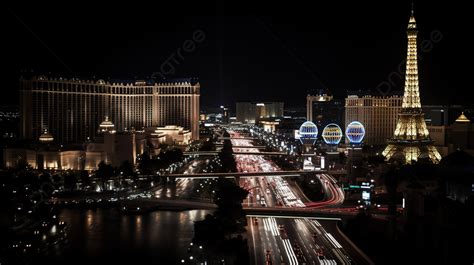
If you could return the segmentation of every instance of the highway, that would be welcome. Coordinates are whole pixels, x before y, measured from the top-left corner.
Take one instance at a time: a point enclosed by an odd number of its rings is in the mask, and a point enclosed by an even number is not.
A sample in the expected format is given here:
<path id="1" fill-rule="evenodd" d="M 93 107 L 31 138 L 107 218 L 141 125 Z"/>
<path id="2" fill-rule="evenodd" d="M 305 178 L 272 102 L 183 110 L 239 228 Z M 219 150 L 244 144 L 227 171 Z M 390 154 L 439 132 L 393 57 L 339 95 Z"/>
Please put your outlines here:
<path id="1" fill-rule="evenodd" d="M 272 207 L 276 206 L 293 207 L 305 207 L 305 205 L 300 198 L 296 196 L 289 184 L 282 176 L 275 176 L 267 175 L 263 177 L 256 177 L 248 179 L 240 179 L 240 186 L 250 191 L 248 200 L 249 206 L 253 206 Z M 240 173 L 265 172 L 274 172 L 281 171 L 277 165 L 271 161 L 267 160 L 264 156 L 258 155 L 240 155 L 236 154 L 235 158 L 237 165 L 237 171 Z M 238 148 L 234 148 L 234 152 L 247 152 L 251 153 L 258 152 L 260 150 L 251 148 L 253 145 L 251 140 L 245 139 L 241 139 L 240 135 L 236 132 L 230 132 L 231 136 L 231 141 L 233 146 L 239 146 Z M 241 148 L 242 146 L 246 149 Z"/>
<path id="2" fill-rule="evenodd" d="M 325 195 L 325 199 L 323 201 L 315 202 L 309 202 L 305 203 L 306 207 L 315 208 L 319 208 L 334 207 L 340 205 L 344 202 L 344 198 L 345 196 L 343 191 L 336 183 L 338 182 L 330 175 L 324 174 L 317 175 L 321 182 L 324 190 Z"/>
<path id="3" fill-rule="evenodd" d="M 251 235 L 250 241 L 251 251 L 250 256 L 253 264 L 348 264 L 353 264 L 355 263 L 333 234 L 325 229 L 318 220 L 306 218 L 288 219 L 290 218 L 272 218 L 274 217 L 262 218 L 253 217 L 249 219 L 249 228 Z"/>
<path id="4" fill-rule="evenodd" d="M 324 227 L 316 219 L 306 218 L 284 218 L 253 216 L 249 216 L 247 228 L 251 252 L 251 263 L 256 264 L 369 264 L 371 259 L 364 260 L 362 252 L 347 238 L 337 229 L 337 221 L 327 220 Z M 296 183 L 289 183 L 283 176 L 267 175 L 263 174 L 281 171 L 277 165 L 263 156 L 254 153 L 260 152 L 257 148 L 253 149 L 251 140 L 241 136 L 237 133 L 231 131 L 231 141 L 234 147 L 234 151 L 238 173 L 249 174 L 261 171 L 263 176 L 258 176 L 250 178 L 240 178 L 239 185 L 249 191 L 249 195 L 243 204 L 248 214 L 253 213 L 266 214 L 270 213 L 283 214 L 288 210 L 288 214 L 295 213 L 306 213 L 310 215 L 325 208 L 339 206 L 344 202 L 344 191 L 336 184 L 336 180 L 329 174 L 317 174 L 325 193 L 325 199 L 317 203 L 309 201 Z M 326 231 L 325 226 L 331 227 L 331 232 Z M 240 152 L 249 152 L 242 156 Z M 339 241 L 344 241 L 342 245 Z"/>
<path id="5" fill-rule="evenodd" d="M 317 220 L 323 226 L 327 232 L 331 234 L 334 238 L 341 246 L 351 258 L 352 260 L 352 264 L 374 264 L 369 257 L 358 248 L 338 227 L 337 222 L 325 220 Z"/>

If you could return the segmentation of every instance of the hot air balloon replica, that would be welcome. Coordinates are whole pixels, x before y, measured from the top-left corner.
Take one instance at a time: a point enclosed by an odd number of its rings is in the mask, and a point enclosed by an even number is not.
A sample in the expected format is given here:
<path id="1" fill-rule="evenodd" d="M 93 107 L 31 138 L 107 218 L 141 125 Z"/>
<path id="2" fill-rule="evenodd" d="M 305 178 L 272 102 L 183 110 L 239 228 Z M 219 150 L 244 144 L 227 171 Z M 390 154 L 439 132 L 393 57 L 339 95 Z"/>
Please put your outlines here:
<path id="1" fill-rule="evenodd" d="M 303 145 L 310 145 L 312 146 L 316 142 L 318 134 L 318 129 L 316 125 L 312 122 L 310 121 L 306 121 L 300 126 L 299 130 L 299 134 L 300 140 Z"/>
<path id="2" fill-rule="evenodd" d="M 333 123 L 332 123 L 330 124 L 329 124 L 324 128 L 322 133 L 322 137 L 324 141 L 327 145 L 338 145 L 342 139 L 343 135 L 342 130 L 337 124 Z"/>
<path id="3" fill-rule="evenodd" d="M 361 122 L 357 121 L 353 121 L 347 126 L 346 131 L 346 136 L 350 143 L 350 144 L 355 145 L 361 144 L 365 136 L 365 128 Z"/>

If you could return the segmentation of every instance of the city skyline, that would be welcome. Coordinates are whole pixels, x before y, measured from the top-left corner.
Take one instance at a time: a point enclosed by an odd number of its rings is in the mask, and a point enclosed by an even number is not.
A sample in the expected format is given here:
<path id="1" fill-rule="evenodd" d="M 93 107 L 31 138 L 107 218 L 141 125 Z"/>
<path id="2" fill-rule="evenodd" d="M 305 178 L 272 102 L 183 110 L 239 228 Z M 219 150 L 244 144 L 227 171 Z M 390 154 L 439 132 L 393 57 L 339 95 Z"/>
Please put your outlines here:
<path id="1" fill-rule="evenodd" d="M 297 10 L 303 14 L 288 21 L 281 15 L 282 7 L 277 5 L 268 8 L 262 15 L 275 11 L 275 16 L 256 16 L 244 9 L 246 16 L 232 16 L 236 11 L 229 10 L 230 6 L 222 4 L 207 4 L 196 9 L 215 16 L 198 16 L 185 9 L 182 15 L 164 14 L 157 18 L 148 13 L 126 12 L 119 8 L 107 12 L 99 7 L 100 16 L 88 9 L 71 10 L 68 14 L 47 15 L 51 11 L 39 9 L 35 12 L 13 9 L 7 10 L 9 45 L 22 47 L 6 57 L 13 67 L 8 69 L 8 93 L 14 96 L 21 71 L 34 69 L 37 74 L 52 72 L 56 76 L 87 78 L 95 76 L 99 78 L 135 78 L 142 79 L 153 76 L 162 78 L 199 77 L 203 89 L 202 106 L 234 105 L 235 101 L 259 100 L 264 101 L 285 101 L 286 106 L 296 106 L 304 102 L 300 98 L 310 90 L 327 88 L 339 98 L 343 98 L 347 90 L 368 90 L 372 91 L 403 90 L 403 67 L 398 71 L 399 64 L 403 65 L 404 36 L 403 19 L 409 17 L 409 1 L 396 4 L 351 4 L 340 7 L 330 4 L 319 4 L 314 11 Z M 458 65 L 455 60 L 463 57 L 452 54 L 463 50 L 464 42 L 459 41 L 460 33 L 465 25 L 462 14 L 463 10 L 449 5 L 419 3 L 414 6 L 420 21 L 420 69 L 423 104 L 467 104 L 467 99 L 442 94 L 445 89 L 462 92 L 463 69 L 442 67 L 446 65 Z M 52 34 L 47 31 L 55 28 L 55 16 L 71 29 Z M 188 40 L 193 41 L 194 34 L 201 34 L 199 41 L 184 44 Z M 167 30 L 167 25 L 177 23 L 176 31 Z M 131 22 L 121 22 L 118 18 L 129 16 Z M 289 88 L 296 97 L 286 97 Z M 86 21 L 79 19 L 85 14 L 89 15 Z M 175 69 L 175 74 L 168 74 L 166 70 Z M 256 6 L 254 11 L 259 11 L 263 7 Z M 89 62 L 97 62 L 92 68 Z M 377 9 L 381 12 L 370 11 Z"/>
<path id="2" fill-rule="evenodd" d="M 470 59 L 466 40 L 468 9 L 453 5 L 402 2 L 392 3 L 259 3 L 234 7 L 226 1 L 201 3 L 161 3 L 157 6 L 89 6 L 55 9 L 46 6 L 6 9 L 7 27 L 6 88 L 0 102 L 0 264 L 190 264 L 287 265 L 310 264 L 471 264 L 474 260 L 470 242 L 474 234 L 474 106 L 464 90 L 469 84 L 468 69 L 456 61 Z"/>

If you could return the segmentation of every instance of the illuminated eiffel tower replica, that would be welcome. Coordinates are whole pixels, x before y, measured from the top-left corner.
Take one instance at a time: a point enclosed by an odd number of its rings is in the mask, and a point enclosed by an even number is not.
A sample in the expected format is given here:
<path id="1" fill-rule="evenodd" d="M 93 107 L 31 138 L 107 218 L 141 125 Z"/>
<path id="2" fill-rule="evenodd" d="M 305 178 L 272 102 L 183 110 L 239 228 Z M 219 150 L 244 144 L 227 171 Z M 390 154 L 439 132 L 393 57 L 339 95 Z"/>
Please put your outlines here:
<path id="1" fill-rule="evenodd" d="M 395 160 L 404 163 L 409 164 L 420 159 L 428 159 L 433 163 L 437 163 L 442 159 L 429 136 L 423 113 L 421 107 L 419 91 L 418 69 L 417 62 L 417 34 L 416 23 L 412 6 L 411 15 L 409 21 L 407 32 L 408 38 L 408 47 L 406 65 L 406 69 L 405 84 L 402 108 L 399 114 L 397 124 L 393 138 L 388 141 L 388 145 L 382 153 L 386 160 Z"/>

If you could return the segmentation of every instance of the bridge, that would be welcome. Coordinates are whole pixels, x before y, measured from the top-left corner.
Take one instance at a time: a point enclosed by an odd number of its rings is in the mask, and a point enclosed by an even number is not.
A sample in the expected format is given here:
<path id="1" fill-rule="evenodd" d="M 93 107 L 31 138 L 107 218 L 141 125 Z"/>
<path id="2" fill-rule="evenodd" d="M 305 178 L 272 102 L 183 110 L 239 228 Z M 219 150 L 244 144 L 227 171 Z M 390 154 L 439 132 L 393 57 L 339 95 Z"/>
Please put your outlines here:
<path id="1" fill-rule="evenodd" d="M 213 203 L 200 202 L 187 200 L 177 199 L 167 199 L 145 198 L 140 198 L 138 199 L 130 200 L 126 200 L 121 203 L 121 206 L 123 210 L 131 209 L 142 213 L 157 210 L 193 210 L 197 209 L 206 210 L 213 210 L 217 209 L 217 205 Z"/>
<path id="2" fill-rule="evenodd" d="M 163 178 L 167 178 L 171 180 L 183 178 L 198 179 L 205 179 L 228 178 L 240 178 L 263 177 L 273 176 L 286 177 L 299 177 L 306 174 L 322 174 L 339 175 L 343 175 L 347 174 L 347 170 L 315 170 L 311 171 L 297 170 L 290 171 L 280 171 L 258 172 L 239 172 L 217 173 L 202 173 L 180 174 L 176 173 L 160 175 L 160 174 L 143 175 L 139 175 L 139 177 Z"/>
<path id="3" fill-rule="evenodd" d="M 213 178 L 217 178 L 222 177 L 227 178 L 244 177 L 242 178 L 254 177 L 263 176 L 261 177 L 268 176 L 278 176 L 283 177 L 300 176 L 304 174 L 319 174 L 342 175 L 347 174 L 347 170 L 315 170 L 311 171 L 299 170 L 290 170 L 286 171 L 280 171 L 258 172 L 239 172 L 217 173 L 201 173 L 183 174 L 179 174 L 175 173 L 171 174 L 163 175 L 164 177 L 179 178 L 194 178 L 198 179 Z"/>
<path id="4" fill-rule="evenodd" d="M 314 173 L 318 174 L 327 173 L 327 171 L 323 170 L 315 171 L 311 171 L 296 170 L 292 171 L 282 171 L 260 172 L 240 172 L 218 173 L 204 173 L 182 174 L 168 174 L 163 176 L 174 178 L 212 178 L 227 177 L 231 178 L 238 177 L 247 177 L 270 176 L 282 176 L 286 177 L 291 176 L 299 176 L 306 173 Z"/>
<path id="5" fill-rule="evenodd" d="M 218 137 L 219 140 L 230 140 L 234 139 L 247 140 L 256 140 L 259 138 L 253 137 Z"/>
<path id="6" fill-rule="evenodd" d="M 243 207 L 248 217 L 267 217 L 290 218 L 310 218 L 324 220 L 340 221 L 343 218 L 352 217 L 356 214 L 352 212 L 341 212 L 327 211 L 323 209 L 301 208 L 275 207 Z M 122 207 L 133 209 L 140 207 L 140 211 L 145 212 L 157 210 L 190 210 L 194 209 L 211 210 L 218 209 L 216 204 L 209 202 L 203 202 L 178 199 L 167 199 L 145 198 L 139 198 L 141 199 L 129 200 L 122 202 Z"/>
<path id="7" fill-rule="evenodd" d="M 215 156 L 219 154 L 219 152 L 217 151 L 186 151 L 182 153 L 184 154 L 182 155 L 187 156 Z"/>
<path id="8" fill-rule="evenodd" d="M 244 146 L 232 145 L 232 148 L 247 149 L 264 149 L 268 147 L 260 145 L 248 146 Z M 221 147 L 219 146 L 223 146 L 223 144 L 215 144 L 215 145 Z"/>
<path id="9" fill-rule="evenodd" d="M 277 155 L 281 156 L 281 155 L 285 156 L 289 156 L 290 155 L 286 152 L 276 152 L 278 151 L 270 152 L 242 152 L 238 151 L 240 152 L 233 152 L 234 155 L 261 155 L 270 156 Z"/>
<path id="10" fill-rule="evenodd" d="M 238 151 L 240 152 L 233 152 L 234 155 L 264 155 L 268 156 L 279 155 L 283 155 L 288 156 L 289 154 L 285 152 L 242 152 Z M 184 154 L 182 155 L 189 156 L 215 156 L 219 154 L 219 152 L 217 151 L 187 151 L 182 153 Z"/>
<path id="11" fill-rule="evenodd" d="M 339 221 L 346 217 L 353 217 L 355 213 L 345 212 L 340 212 L 326 211 L 321 209 L 301 208 L 275 207 L 243 207 L 248 217 L 265 217 L 288 218 L 308 218 L 324 220 L 330 220 Z"/>

